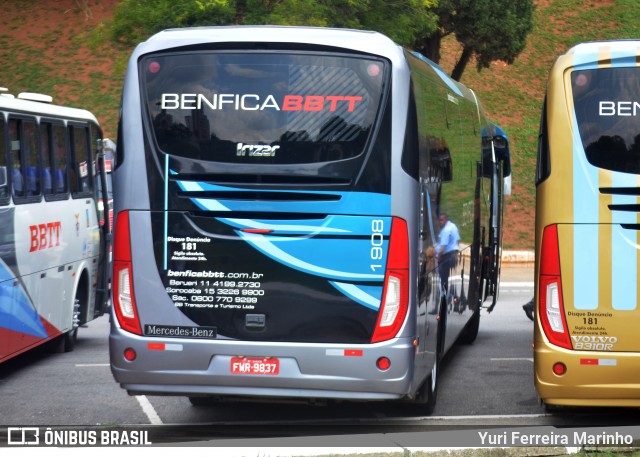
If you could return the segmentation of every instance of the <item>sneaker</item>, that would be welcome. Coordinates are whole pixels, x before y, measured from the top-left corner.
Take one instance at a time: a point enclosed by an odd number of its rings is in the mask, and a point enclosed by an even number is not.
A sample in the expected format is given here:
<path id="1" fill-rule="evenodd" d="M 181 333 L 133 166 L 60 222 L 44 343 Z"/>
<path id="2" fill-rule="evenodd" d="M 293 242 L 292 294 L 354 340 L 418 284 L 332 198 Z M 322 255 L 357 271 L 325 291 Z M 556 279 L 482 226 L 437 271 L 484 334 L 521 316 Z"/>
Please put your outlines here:
<path id="1" fill-rule="evenodd" d="M 534 299 L 531 300 L 524 305 L 522 306 L 525 313 L 528 318 L 533 321 L 534 319 Z"/>

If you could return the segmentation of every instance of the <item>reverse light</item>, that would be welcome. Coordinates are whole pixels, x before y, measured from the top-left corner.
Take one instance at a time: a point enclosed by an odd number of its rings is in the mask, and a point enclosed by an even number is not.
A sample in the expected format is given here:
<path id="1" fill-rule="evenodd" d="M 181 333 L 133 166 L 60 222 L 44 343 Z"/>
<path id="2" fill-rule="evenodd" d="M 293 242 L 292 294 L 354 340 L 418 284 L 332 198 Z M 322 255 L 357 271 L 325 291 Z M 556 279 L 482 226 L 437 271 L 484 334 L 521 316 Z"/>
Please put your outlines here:
<path id="1" fill-rule="evenodd" d="M 131 319 L 135 318 L 135 312 L 133 306 L 131 295 L 131 287 L 130 272 L 128 268 L 124 268 L 118 271 L 118 282 L 119 286 L 118 291 L 119 306 L 122 313 L 123 317 Z"/>
<path id="2" fill-rule="evenodd" d="M 547 284 L 546 291 L 546 312 L 552 331 L 563 333 L 564 331 L 560 309 L 559 284 L 555 282 Z"/>
<path id="3" fill-rule="evenodd" d="M 566 323 L 563 303 L 561 274 L 559 256 L 559 249 L 557 229 L 557 224 L 545 227 L 542 238 L 542 245 L 540 255 L 540 272 L 538 293 L 539 301 L 539 316 L 543 330 L 550 343 L 568 349 L 572 348 Z"/>
<path id="4" fill-rule="evenodd" d="M 131 248 L 130 243 L 129 216 L 128 211 L 123 211 L 117 215 L 114 235 L 113 262 L 113 276 L 114 280 L 112 286 L 114 310 L 118 321 L 123 330 L 142 336 L 141 328 L 135 303 L 132 275 Z"/>
<path id="5" fill-rule="evenodd" d="M 401 280 L 397 277 L 389 275 L 388 277 L 385 297 L 382 315 L 380 319 L 380 327 L 386 327 L 392 325 L 395 320 L 400 309 L 400 295 Z"/>
<path id="6" fill-rule="evenodd" d="M 388 340 L 394 338 L 400 330 L 405 320 L 408 309 L 409 250 L 407 226 L 406 221 L 393 217 L 392 222 L 382 300 L 377 322 L 371 342 L 373 343 Z"/>

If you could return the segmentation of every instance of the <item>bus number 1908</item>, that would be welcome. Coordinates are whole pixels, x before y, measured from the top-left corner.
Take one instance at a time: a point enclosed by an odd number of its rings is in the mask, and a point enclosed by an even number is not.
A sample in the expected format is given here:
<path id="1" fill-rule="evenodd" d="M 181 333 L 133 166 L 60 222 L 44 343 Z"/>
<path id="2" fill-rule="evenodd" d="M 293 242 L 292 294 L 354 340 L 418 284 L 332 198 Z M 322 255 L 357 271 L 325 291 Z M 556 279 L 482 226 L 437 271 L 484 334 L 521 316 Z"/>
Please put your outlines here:
<path id="1" fill-rule="evenodd" d="M 372 263 L 377 260 L 380 261 L 384 258 L 383 242 L 384 244 L 384 220 L 374 219 L 371 223 L 371 243 L 370 258 L 372 262 L 371 267 L 372 271 L 376 272 L 380 268 L 383 266 L 379 263 Z"/>

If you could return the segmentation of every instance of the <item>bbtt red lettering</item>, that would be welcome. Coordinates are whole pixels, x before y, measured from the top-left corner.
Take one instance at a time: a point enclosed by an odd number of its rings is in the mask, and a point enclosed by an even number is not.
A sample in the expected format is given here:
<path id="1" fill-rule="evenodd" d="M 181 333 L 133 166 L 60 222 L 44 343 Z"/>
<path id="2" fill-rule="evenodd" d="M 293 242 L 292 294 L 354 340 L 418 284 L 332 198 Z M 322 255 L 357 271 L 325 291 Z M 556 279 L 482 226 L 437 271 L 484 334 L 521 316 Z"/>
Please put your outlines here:
<path id="1" fill-rule="evenodd" d="M 344 99 L 349 102 L 348 111 L 349 112 L 353 112 L 355 108 L 355 103 L 359 101 L 362 101 L 362 96 L 345 96 Z"/>
<path id="2" fill-rule="evenodd" d="M 337 102 L 345 100 L 345 97 L 341 96 L 327 96 L 326 99 L 330 102 L 329 109 L 330 112 L 335 112 L 337 107 Z"/>
<path id="3" fill-rule="evenodd" d="M 38 226 L 34 225 L 32 225 L 29 227 L 31 235 L 30 251 L 28 252 L 33 252 L 37 250 L 38 250 L 39 245 L 38 236 Z"/>
<path id="4" fill-rule="evenodd" d="M 357 103 L 362 101 L 363 97 L 361 96 L 336 96 L 330 95 L 325 97 L 321 96 L 307 95 L 309 96 L 291 95 L 284 95 L 282 106 L 282 111 L 294 111 L 317 112 L 322 111 L 327 104 L 330 112 L 335 112 L 338 108 L 338 104 L 341 102 L 347 102 L 347 112 L 354 112 Z"/>
<path id="5" fill-rule="evenodd" d="M 322 111 L 324 104 L 324 97 L 320 96 L 307 96 L 305 100 L 304 107 L 304 111 Z"/>
<path id="6" fill-rule="evenodd" d="M 60 236 L 61 224 L 60 220 L 55 222 L 52 222 L 29 226 L 30 234 L 30 252 L 56 247 L 60 245 Z"/>
<path id="7" fill-rule="evenodd" d="M 286 95 L 284 98 L 282 108 L 283 111 L 299 111 L 302 109 L 302 105 L 303 97 L 295 95 Z"/>

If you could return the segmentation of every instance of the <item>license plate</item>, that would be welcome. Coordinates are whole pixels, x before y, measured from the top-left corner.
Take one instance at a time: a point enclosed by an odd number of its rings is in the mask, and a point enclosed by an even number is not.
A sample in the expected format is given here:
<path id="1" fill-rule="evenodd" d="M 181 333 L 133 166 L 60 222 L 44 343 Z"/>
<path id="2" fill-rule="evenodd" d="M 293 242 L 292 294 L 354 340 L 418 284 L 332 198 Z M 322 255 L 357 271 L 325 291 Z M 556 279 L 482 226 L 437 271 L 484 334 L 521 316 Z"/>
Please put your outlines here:
<path id="1" fill-rule="evenodd" d="M 269 375 L 275 375 L 279 374 L 279 359 L 275 358 L 259 358 L 237 357 L 232 357 L 230 364 L 231 374 L 246 374 Z"/>

